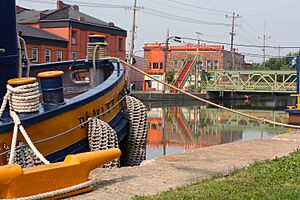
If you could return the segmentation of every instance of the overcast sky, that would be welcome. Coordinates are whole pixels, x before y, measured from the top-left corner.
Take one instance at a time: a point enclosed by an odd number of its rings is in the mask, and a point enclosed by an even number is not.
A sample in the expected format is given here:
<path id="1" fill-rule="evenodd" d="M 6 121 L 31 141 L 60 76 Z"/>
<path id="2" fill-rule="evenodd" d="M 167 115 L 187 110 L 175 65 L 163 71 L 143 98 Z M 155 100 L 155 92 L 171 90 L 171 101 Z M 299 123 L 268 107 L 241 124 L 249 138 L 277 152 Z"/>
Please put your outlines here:
<path id="1" fill-rule="evenodd" d="M 247 0 L 154 0 L 137 0 L 137 5 L 144 7 L 137 14 L 137 31 L 135 47 L 136 54 L 140 55 L 144 42 L 164 41 L 168 28 L 170 31 L 170 35 L 173 35 L 197 38 L 196 32 L 200 32 L 202 40 L 210 40 L 230 43 L 230 35 L 231 27 L 223 24 L 231 24 L 231 19 L 226 18 L 226 14 L 231 16 L 233 11 L 237 13 L 242 17 L 236 20 L 236 35 L 234 43 L 239 44 L 246 44 L 263 45 L 263 41 L 257 38 L 262 37 L 264 28 L 264 21 L 266 25 L 266 35 L 272 37 L 266 40 L 266 44 L 272 46 L 300 46 L 299 35 L 300 37 L 299 18 L 298 14 L 300 7 L 300 0 Z M 80 6 L 80 11 L 108 22 L 113 21 L 115 25 L 128 30 L 127 44 L 130 40 L 130 32 L 132 21 L 132 11 L 124 8 L 104 8 L 95 5 L 91 6 Z M 17 0 L 17 4 L 24 7 L 38 10 L 51 9 L 56 8 L 56 0 Z M 65 0 L 74 4 L 87 4 L 92 3 L 116 5 L 126 5 L 131 6 L 134 0 Z M 249 53 L 262 55 L 262 48 L 249 48 L 237 47 L 241 53 Z M 278 56 L 278 49 L 267 49 L 267 54 L 273 56 Z M 247 61 L 252 60 L 262 62 L 261 58 L 246 56 Z M 286 49 L 281 51 L 281 56 L 291 51 L 295 52 L 298 49 Z M 168 18 L 180 18 L 188 23 Z M 224 48 L 231 49 L 227 44 Z M 170 14 L 166 19 L 165 14 Z"/>

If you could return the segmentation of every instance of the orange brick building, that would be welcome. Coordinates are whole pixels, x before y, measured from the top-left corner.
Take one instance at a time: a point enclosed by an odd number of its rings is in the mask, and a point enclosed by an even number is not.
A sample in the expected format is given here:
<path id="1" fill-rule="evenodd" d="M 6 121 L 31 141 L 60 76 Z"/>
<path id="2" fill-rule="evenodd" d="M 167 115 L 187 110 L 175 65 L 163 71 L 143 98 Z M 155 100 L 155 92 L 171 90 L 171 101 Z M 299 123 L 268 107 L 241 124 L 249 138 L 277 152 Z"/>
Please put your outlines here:
<path id="1" fill-rule="evenodd" d="M 198 45 L 189 44 L 184 46 L 169 46 L 168 51 L 167 68 L 167 72 L 170 70 L 174 70 L 175 74 L 187 59 L 192 59 L 198 54 L 202 63 L 201 63 L 199 71 L 204 70 L 209 71 L 220 70 L 243 69 L 245 65 L 244 64 L 244 56 L 238 53 L 233 53 L 233 59 L 234 63 L 235 64 L 231 65 L 231 57 L 232 55 L 230 51 L 225 51 L 224 46 L 218 45 L 208 45 L 204 44 Z M 163 80 L 164 68 L 164 55 L 165 45 L 161 43 L 155 42 L 157 43 L 144 44 L 144 68 L 146 72 L 152 75 L 156 78 Z M 150 80 L 151 79 L 145 76 L 144 83 L 144 90 L 162 90 L 162 85 Z"/>
<path id="2" fill-rule="evenodd" d="M 57 2 L 57 8 L 53 10 L 38 11 L 17 7 L 17 24 L 28 25 L 64 39 L 67 41 L 67 45 L 63 48 L 62 46 L 56 46 L 53 42 L 45 41 L 43 46 L 37 46 L 28 39 L 28 36 L 25 40 L 29 47 L 28 55 L 31 59 L 36 54 L 34 48 L 38 49 L 40 59 L 36 62 L 40 63 L 45 61 L 47 56 L 47 61 L 50 53 L 50 62 L 57 61 L 56 57 L 62 57 L 62 60 L 83 59 L 86 57 L 86 47 L 88 40 L 88 35 L 95 34 L 103 35 L 107 36 L 108 48 L 108 55 L 125 59 L 126 53 L 125 47 L 126 41 L 127 31 L 114 25 L 114 23 L 110 22 L 108 23 L 83 13 L 79 11 L 79 7 L 75 5 L 68 5 L 59 0 Z"/>

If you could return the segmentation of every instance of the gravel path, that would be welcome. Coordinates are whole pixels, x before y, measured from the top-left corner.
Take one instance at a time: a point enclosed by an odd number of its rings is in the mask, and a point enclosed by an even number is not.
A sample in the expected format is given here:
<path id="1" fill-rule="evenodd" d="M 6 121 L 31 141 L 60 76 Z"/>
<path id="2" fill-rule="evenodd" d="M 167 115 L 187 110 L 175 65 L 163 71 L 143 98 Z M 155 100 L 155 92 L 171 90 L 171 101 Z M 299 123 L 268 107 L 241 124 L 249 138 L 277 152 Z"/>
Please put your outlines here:
<path id="1" fill-rule="evenodd" d="M 271 139 L 237 142 L 215 146 L 198 149 L 179 154 L 170 155 L 153 160 L 143 162 L 141 166 L 137 167 L 128 167 L 110 170 L 106 169 L 97 169 L 93 171 L 90 177 L 94 182 L 94 191 L 71 198 L 72 199 L 109 199 L 120 200 L 128 199 L 135 195 L 140 195 L 157 194 L 170 188 L 187 184 L 208 178 L 217 174 L 226 174 L 233 170 L 247 166 L 256 161 L 260 161 L 270 159 L 287 155 L 292 152 L 300 146 L 300 133 L 295 133 L 291 134 L 284 134 Z"/>

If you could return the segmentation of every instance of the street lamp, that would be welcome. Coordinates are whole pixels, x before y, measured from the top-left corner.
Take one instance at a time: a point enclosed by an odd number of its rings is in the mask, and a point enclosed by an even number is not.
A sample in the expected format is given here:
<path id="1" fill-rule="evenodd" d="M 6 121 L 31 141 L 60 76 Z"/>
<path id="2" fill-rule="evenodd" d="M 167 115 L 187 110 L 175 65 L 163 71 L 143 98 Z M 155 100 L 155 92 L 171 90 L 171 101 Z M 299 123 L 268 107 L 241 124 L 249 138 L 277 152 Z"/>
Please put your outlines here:
<path id="1" fill-rule="evenodd" d="M 169 42 L 172 39 L 177 42 L 180 42 L 181 44 L 181 39 L 183 38 L 176 36 L 169 36 L 171 37 L 167 37 L 166 40 L 166 46 L 164 54 L 164 82 L 166 82 L 167 65 L 168 52 Z M 163 85 L 163 93 L 165 93 L 166 89 L 166 85 Z"/>

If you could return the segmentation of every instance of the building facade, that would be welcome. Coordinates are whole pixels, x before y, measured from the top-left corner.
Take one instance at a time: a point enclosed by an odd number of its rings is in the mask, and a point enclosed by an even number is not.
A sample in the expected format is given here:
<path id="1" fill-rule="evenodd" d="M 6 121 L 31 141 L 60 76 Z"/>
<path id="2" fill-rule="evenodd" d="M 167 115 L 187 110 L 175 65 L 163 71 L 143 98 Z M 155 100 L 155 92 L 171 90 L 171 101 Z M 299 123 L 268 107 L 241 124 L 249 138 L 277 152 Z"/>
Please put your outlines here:
<path id="1" fill-rule="evenodd" d="M 59 61 L 66 60 L 68 59 L 67 54 L 68 40 L 66 40 L 66 39 L 53 34 L 46 31 L 40 30 L 40 29 L 25 25 L 17 25 L 17 29 L 19 33 L 23 38 L 26 42 L 27 50 L 27 54 L 32 64 L 33 63 L 42 63 Z"/>
<path id="2" fill-rule="evenodd" d="M 28 37 L 24 39 L 30 47 L 27 52 L 32 56 L 36 54 L 36 49 L 43 54 L 45 58 L 38 59 L 38 63 L 42 62 L 46 60 L 48 61 L 50 56 L 50 62 L 57 61 L 59 56 L 63 60 L 86 59 L 86 46 L 88 42 L 88 36 L 92 34 L 103 35 L 107 36 L 108 48 L 108 55 L 125 59 L 126 53 L 125 47 L 126 41 L 127 31 L 114 25 L 114 23 L 110 22 L 108 23 L 83 13 L 79 11 L 79 7 L 75 5 L 68 5 L 59 0 L 57 0 L 57 9 L 40 11 L 30 10 L 25 8 L 17 7 L 17 24 L 26 25 L 52 34 L 67 41 L 65 49 L 60 51 L 61 45 L 50 48 L 51 52 L 58 52 L 49 56 L 49 50 L 42 46 L 34 46 L 28 38 Z"/>
<path id="3" fill-rule="evenodd" d="M 199 71 L 204 70 L 208 72 L 219 70 L 240 70 L 244 68 L 244 55 L 237 53 L 232 53 L 229 51 L 225 51 L 224 46 L 218 45 L 208 45 L 204 44 L 198 45 L 189 44 L 184 46 L 169 46 L 168 50 L 167 65 L 166 71 L 173 71 L 176 73 L 186 60 L 191 60 L 197 55 L 199 56 L 201 62 Z M 145 72 L 149 73 L 154 77 L 163 80 L 164 78 L 164 70 L 165 50 L 166 46 L 164 44 L 156 42 L 157 43 L 145 44 L 144 47 L 144 68 Z M 163 86 L 147 77 L 144 77 L 144 90 L 162 90 Z M 194 76 L 194 73 L 191 74 Z"/>

